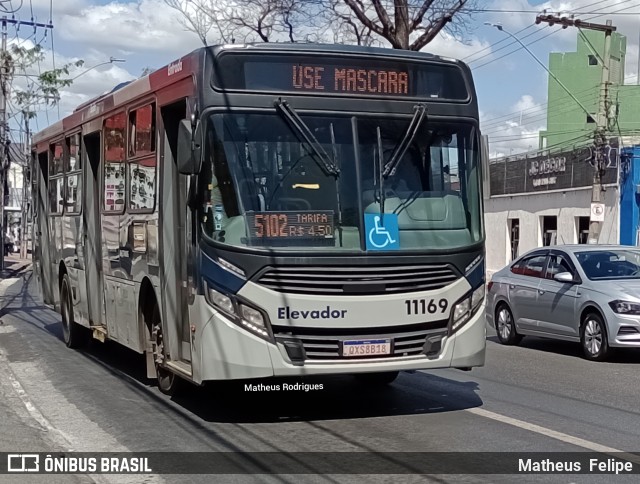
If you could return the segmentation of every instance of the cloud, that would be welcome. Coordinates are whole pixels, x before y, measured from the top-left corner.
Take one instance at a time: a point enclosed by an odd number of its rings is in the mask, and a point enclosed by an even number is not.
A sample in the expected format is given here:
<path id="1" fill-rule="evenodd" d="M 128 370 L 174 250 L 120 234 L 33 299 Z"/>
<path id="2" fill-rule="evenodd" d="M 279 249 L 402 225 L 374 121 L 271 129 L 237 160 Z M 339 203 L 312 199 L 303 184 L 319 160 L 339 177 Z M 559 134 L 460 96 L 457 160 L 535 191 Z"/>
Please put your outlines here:
<path id="1" fill-rule="evenodd" d="M 60 16 L 60 36 L 68 41 L 82 43 L 89 47 L 97 47 L 101 50 L 116 49 L 120 52 L 135 51 L 154 51 L 168 53 L 174 56 L 181 55 L 200 46 L 197 35 L 187 31 L 179 22 L 180 14 L 165 4 L 164 0 L 141 0 L 136 2 L 115 1 L 104 5 L 87 6 L 78 11 L 66 13 Z"/>
<path id="2" fill-rule="evenodd" d="M 494 158 L 538 149 L 539 131 L 545 129 L 546 121 L 546 104 L 536 102 L 532 95 L 524 94 L 504 112 L 498 112 L 487 115 L 483 112 L 480 117 L 482 133 L 489 136 L 489 143 L 490 157 Z"/>
<path id="3" fill-rule="evenodd" d="M 486 50 L 489 46 L 488 42 L 475 38 L 467 42 L 462 42 L 446 32 L 441 31 L 439 35 L 421 51 L 428 52 L 438 55 L 458 59 L 464 59 L 481 50 L 484 50 L 483 54 L 490 53 L 490 50 Z"/>
<path id="4" fill-rule="evenodd" d="M 136 78 L 125 69 L 115 64 L 97 65 L 104 62 L 105 58 L 98 55 L 89 55 L 84 65 L 80 67 L 73 66 L 69 68 L 69 75 L 64 74 L 60 78 L 74 79 L 73 83 L 68 87 L 61 88 L 59 104 L 60 118 L 69 115 L 79 104 L 110 90 L 119 83 Z M 43 49 L 44 57 L 42 61 L 26 67 L 26 69 L 17 69 L 11 84 L 11 89 L 14 94 L 19 91 L 32 90 L 37 89 L 38 74 L 54 69 L 54 61 L 51 50 Z M 36 127 L 43 127 L 50 123 L 44 118 L 56 120 L 58 108 L 53 109 L 46 106 L 44 99 L 40 98 L 38 104 L 28 107 L 37 113 Z M 66 57 L 57 53 L 55 57 L 55 67 L 59 68 L 66 65 L 75 63 L 79 59 L 75 57 Z M 26 39 L 14 39 L 8 43 L 17 44 L 27 49 L 35 47 L 33 41 Z M 20 108 L 13 101 L 10 105 L 10 114 L 15 114 Z M 13 116 L 12 123 L 20 121 L 20 116 Z M 44 113 L 47 109 L 51 111 L 48 116 Z"/>
<path id="5" fill-rule="evenodd" d="M 45 16 L 48 21 L 51 10 L 53 10 L 54 17 L 58 14 L 77 12 L 88 5 L 88 0 L 54 0 L 52 3 L 51 0 L 30 0 L 22 2 L 24 6 L 19 10 L 23 18 L 28 14 L 30 15 L 30 8 L 33 7 L 34 14 L 38 16 L 38 21 L 43 21 Z M 18 1 L 13 3 L 17 5 Z"/>

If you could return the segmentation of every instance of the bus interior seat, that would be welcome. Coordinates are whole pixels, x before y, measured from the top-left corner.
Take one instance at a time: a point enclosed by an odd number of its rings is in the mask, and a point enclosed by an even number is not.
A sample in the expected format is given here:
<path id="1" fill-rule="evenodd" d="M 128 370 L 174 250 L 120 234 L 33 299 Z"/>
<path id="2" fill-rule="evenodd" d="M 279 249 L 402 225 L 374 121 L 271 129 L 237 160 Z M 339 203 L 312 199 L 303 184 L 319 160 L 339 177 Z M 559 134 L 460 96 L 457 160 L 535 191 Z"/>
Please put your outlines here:
<path id="1" fill-rule="evenodd" d="M 465 210 L 460 196 L 455 191 L 446 191 L 444 192 L 421 192 L 418 197 L 411 201 L 406 206 L 402 205 L 412 197 L 411 193 L 396 194 L 396 197 L 385 199 L 385 213 L 392 213 L 398 210 L 398 222 L 400 230 L 414 230 L 447 229 L 452 230 L 467 229 Z M 380 213 L 380 206 L 378 202 L 368 205 L 365 210 L 366 213 Z"/>
<path id="2" fill-rule="evenodd" d="M 325 175 L 315 161 L 307 155 L 303 160 L 309 160 L 305 163 L 299 162 L 280 182 L 275 195 L 272 199 L 280 205 L 279 209 L 283 210 L 287 206 L 293 206 L 300 210 L 337 210 L 337 189 L 333 177 Z"/>

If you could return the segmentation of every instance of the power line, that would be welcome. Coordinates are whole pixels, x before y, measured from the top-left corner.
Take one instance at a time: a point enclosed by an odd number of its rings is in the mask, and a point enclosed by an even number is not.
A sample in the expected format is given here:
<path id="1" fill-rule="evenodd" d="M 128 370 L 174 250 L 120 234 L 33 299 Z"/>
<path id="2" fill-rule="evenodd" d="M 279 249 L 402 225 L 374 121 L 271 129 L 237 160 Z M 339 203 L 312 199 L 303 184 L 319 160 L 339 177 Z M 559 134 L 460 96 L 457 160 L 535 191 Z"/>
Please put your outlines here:
<path id="1" fill-rule="evenodd" d="M 591 20 L 603 16 L 620 12 L 640 6 L 640 3 L 611 12 L 600 13 L 585 20 Z M 518 51 L 522 49 L 520 45 L 519 47 L 510 52 L 499 57 L 491 60 L 478 66 L 472 67 L 473 70 L 477 69 L 492 63 Z M 505 48 L 517 43 L 514 41 L 505 46 L 501 47 L 501 48 L 468 62 L 469 64 L 476 62 L 497 52 Z M 525 45 L 529 46 L 551 35 L 560 30 L 554 30 L 552 33 L 535 40 Z M 615 5 L 618 6 L 633 0 L 631 0 L 625 0 Z M 521 39 L 521 40 L 535 34 L 531 33 Z M 527 29 L 524 29 L 518 32 L 520 32 Z"/>
<path id="2" fill-rule="evenodd" d="M 515 110 L 506 114 L 488 118 L 481 122 L 484 132 L 484 128 L 490 128 L 501 125 L 505 122 L 512 118 L 518 117 L 523 114 L 532 111 L 541 111 L 545 109 L 544 106 L 548 106 L 548 102 L 543 102 L 536 106 L 534 106 L 520 110 Z M 557 103 L 556 107 L 565 107 L 573 104 L 573 100 L 569 99 L 565 99 Z M 622 86 L 625 86 L 624 81 L 632 78 L 636 78 L 638 74 L 628 74 L 623 79 L 623 83 L 616 86 L 618 88 Z M 598 84 L 591 87 L 576 92 L 575 94 L 578 95 L 588 92 L 598 87 Z"/>
<path id="3" fill-rule="evenodd" d="M 508 38 L 504 38 L 492 44 L 461 59 L 464 61 L 469 58 L 474 56 L 492 47 L 500 44 L 509 40 Z M 589 4 L 581 8 L 587 8 L 603 3 L 610 1 L 608 0 L 600 0 L 590 4 Z M 533 22 L 531 24 L 516 32 L 514 35 L 517 35 L 535 26 Z M 518 43 L 514 41 L 510 41 L 508 45 L 514 45 Z M 625 0 L 624 4 L 625 3 L 632 0 Z M 539 11 L 535 13 L 540 13 Z"/>

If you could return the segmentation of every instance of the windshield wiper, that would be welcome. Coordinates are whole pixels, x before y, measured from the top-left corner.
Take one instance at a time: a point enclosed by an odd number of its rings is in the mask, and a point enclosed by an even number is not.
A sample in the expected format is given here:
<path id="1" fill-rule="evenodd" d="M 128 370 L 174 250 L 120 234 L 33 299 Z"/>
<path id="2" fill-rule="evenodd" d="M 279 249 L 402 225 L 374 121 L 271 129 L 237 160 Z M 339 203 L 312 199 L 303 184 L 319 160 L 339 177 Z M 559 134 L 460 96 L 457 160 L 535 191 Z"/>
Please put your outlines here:
<path id="1" fill-rule="evenodd" d="M 414 106 L 415 112 L 405 133 L 403 138 L 397 146 L 391 156 L 390 160 L 384 165 L 383 176 L 385 178 L 395 174 L 396 169 L 400 161 L 411 144 L 417 133 L 419 128 L 427 113 L 426 104 L 420 103 Z"/>
<path id="2" fill-rule="evenodd" d="M 378 169 L 377 177 L 378 175 L 378 187 L 380 191 L 379 194 L 378 200 L 380 204 L 380 213 L 384 213 L 385 198 L 385 194 L 383 170 L 383 159 L 384 155 L 383 148 L 380 126 L 376 126 L 376 131 L 377 139 L 378 161 L 377 165 Z M 375 155 L 374 158 L 375 161 Z"/>
<path id="3" fill-rule="evenodd" d="M 317 156 L 320 166 L 326 174 L 336 177 L 340 174 L 340 170 L 333 159 L 329 156 L 307 125 L 291 107 L 286 100 L 279 99 L 274 102 L 275 106 L 294 129 L 301 135 Z"/>

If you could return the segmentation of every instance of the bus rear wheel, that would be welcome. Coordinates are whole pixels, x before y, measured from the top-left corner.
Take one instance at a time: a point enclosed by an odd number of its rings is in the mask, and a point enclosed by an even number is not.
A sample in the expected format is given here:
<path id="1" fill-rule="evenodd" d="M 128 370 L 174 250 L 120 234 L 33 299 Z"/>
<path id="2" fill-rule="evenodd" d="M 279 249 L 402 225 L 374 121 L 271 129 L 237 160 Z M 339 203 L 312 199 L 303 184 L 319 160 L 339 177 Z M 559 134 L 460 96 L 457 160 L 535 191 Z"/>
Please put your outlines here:
<path id="1" fill-rule="evenodd" d="M 63 339 L 67 347 L 74 349 L 80 348 L 87 344 L 89 337 L 89 333 L 87 329 L 75 322 L 74 316 L 73 303 L 71 293 L 71 285 L 68 275 L 64 273 L 60 289 L 61 307 L 61 311 L 63 335 Z"/>
<path id="2" fill-rule="evenodd" d="M 355 377 L 357 381 L 364 384 L 371 385 L 382 386 L 390 384 L 395 381 L 399 374 L 399 371 L 395 371 L 391 372 L 371 373 L 356 374 Z"/>
<path id="3" fill-rule="evenodd" d="M 164 367 L 165 356 L 164 347 L 164 340 L 159 308 L 156 302 L 154 306 L 151 318 L 150 330 L 154 361 L 158 387 L 161 392 L 167 395 L 175 395 L 179 390 L 181 383 L 181 379 L 173 372 Z"/>

